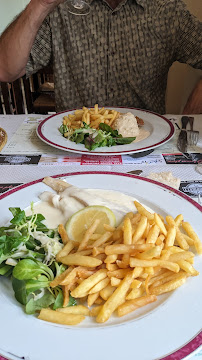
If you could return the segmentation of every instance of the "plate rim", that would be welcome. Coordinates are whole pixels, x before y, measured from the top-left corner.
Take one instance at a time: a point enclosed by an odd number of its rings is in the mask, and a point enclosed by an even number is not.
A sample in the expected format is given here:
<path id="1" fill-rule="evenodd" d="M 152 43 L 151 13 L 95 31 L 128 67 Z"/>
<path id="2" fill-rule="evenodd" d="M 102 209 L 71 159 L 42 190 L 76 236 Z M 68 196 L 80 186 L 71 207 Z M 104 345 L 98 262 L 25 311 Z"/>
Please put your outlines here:
<path id="1" fill-rule="evenodd" d="M 80 175 L 99 174 L 103 174 L 120 176 L 138 179 L 154 184 L 172 192 L 185 199 L 202 212 L 202 205 L 199 204 L 194 200 L 187 195 L 182 192 L 167 185 L 152 179 L 147 178 L 139 175 L 125 173 L 106 171 L 85 171 L 83 172 L 79 171 L 77 172 L 64 173 L 50 176 L 53 178 L 64 177 L 66 177 Z M 32 185 L 42 182 L 44 178 L 43 176 L 42 178 L 17 186 L 7 191 L 0 195 L 0 200 L 20 190 Z"/>
<path id="2" fill-rule="evenodd" d="M 181 197 L 189 202 L 199 210 L 202 211 L 202 206 L 197 203 L 185 194 L 180 191 L 173 188 L 167 185 L 161 183 L 157 181 L 136 175 L 124 173 L 117 172 L 99 171 L 86 171 L 84 172 L 74 172 L 54 175 L 50 177 L 56 178 L 63 177 L 68 177 L 82 175 L 89 175 L 93 174 L 102 175 L 112 175 L 125 177 L 129 178 L 133 178 L 141 181 L 145 181 L 151 183 L 174 193 Z M 172 352 L 167 354 L 160 358 L 156 358 L 155 360 L 180 360 L 196 351 L 202 344 L 202 331 L 199 331 L 190 339 L 184 344 L 180 347 L 176 349 Z M 18 191 L 28 187 L 36 184 L 41 183 L 44 177 L 37 180 L 32 181 L 18 186 L 0 195 L 0 200 Z M 18 356 L 14 354 L 8 354 L 14 356 L 7 359 L 14 359 Z M 6 356 L 2 352 L 3 349 L 1 349 L 0 356 Z"/>
<path id="3" fill-rule="evenodd" d="M 38 137 L 44 142 L 50 146 L 54 147 L 58 149 L 75 153 L 84 154 L 105 156 L 116 155 L 124 155 L 134 153 L 140 153 L 150 149 L 153 149 L 167 142 L 174 136 L 175 130 L 173 123 L 168 119 L 162 115 L 149 110 L 147 110 L 139 108 L 130 107 L 116 106 L 118 107 L 116 108 L 136 110 L 148 113 L 156 116 L 163 119 L 169 126 L 170 127 L 170 131 L 166 138 L 152 145 L 144 147 L 140 149 L 134 150 L 113 151 L 105 152 L 98 152 L 96 151 L 92 152 L 88 150 L 77 150 L 61 145 L 55 143 L 49 140 L 42 132 L 42 128 L 45 123 L 50 119 L 58 115 L 69 112 L 77 110 L 78 109 L 72 109 L 63 111 L 52 115 L 42 121 L 37 127 L 36 132 Z M 115 108 L 117 107 L 112 106 L 107 106 L 106 108 Z"/>

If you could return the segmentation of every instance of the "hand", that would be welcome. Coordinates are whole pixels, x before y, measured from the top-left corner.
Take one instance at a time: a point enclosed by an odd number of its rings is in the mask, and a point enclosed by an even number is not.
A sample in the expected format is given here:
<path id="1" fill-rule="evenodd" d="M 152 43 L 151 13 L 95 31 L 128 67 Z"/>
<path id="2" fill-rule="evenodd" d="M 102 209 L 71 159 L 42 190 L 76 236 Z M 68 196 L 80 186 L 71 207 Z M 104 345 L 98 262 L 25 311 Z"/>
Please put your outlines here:
<path id="1" fill-rule="evenodd" d="M 31 0 L 36 2 L 34 3 L 38 2 L 41 5 L 51 10 L 55 8 L 57 5 L 65 1 L 66 0 Z"/>
<path id="2" fill-rule="evenodd" d="M 65 1 L 63 0 L 40 0 L 41 3 L 47 5 L 54 5 L 52 4 L 57 5 L 60 3 Z"/>

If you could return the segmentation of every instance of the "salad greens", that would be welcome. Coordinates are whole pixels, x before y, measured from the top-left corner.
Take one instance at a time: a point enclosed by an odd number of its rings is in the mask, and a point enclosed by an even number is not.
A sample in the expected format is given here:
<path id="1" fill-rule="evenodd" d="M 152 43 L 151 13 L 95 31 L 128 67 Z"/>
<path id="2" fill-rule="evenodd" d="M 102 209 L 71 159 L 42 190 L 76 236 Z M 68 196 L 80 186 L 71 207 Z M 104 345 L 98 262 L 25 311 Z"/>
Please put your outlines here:
<path id="1" fill-rule="evenodd" d="M 41 214 L 33 214 L 33 204 L 31 205 L 32 211 L 32 216 L 26 216 L 24 211 L 19 208 L 9 208 L 13 216 L 9 226 L 0 227 L 0 265 L 4 262 L 8 265 L 14 265 L 18 259 L 30 257 L 48 264 L 51 264 L 57 253 L 63 247 L 57 230 L 50 230 L 41 222 L 46 218 Z"/>
<path id="2" fill-rule="evenodd" d="M 9 208 L 13 216 L 9 226 L 0 227 L 0 275 L 7 276 L 12 278 L 12 285 L 17 301 L 24 305 L 26 313 L 33 314 L 43 308 L 51 306 L 54 310 L 63 306 L 63 295 L 62 288 L 59 286 L 52 288 L 50 284 L 57 276 L 64 272 L 67 267 L 55 261 L 56 254 L 62 249 L 63 245 L 57 230 L 48 229 L 42 221 L 46 218 L 41 214 L 34 214 L 33 207 L 31 203 L 32 216 L 26 216 L 25 211 L 18 208 Z M 68 306 L 76 305 L 76 300 L 70 296 L 70 298 Z"/>
<path id="3" fill-rule="evenodd" d="M 62 124 L 59 129 L 62 135 L 66 137 L 73 142 L 78 143 L 84 144 L 87 149 L 91 151 L 99 147 L 107 146 L 108 147 L 116 145 L 120 145 L 129 144 L 137 138 L 135 137 L 124 137 L 120 134 L 119 134 L 117 130 L 113 130 L 110 126 L 104 123 L 100 123 L 98 130 L 92 128 L 83 121 L 83 127 L 76 129 L 72 132 L 67 125 Z"/>

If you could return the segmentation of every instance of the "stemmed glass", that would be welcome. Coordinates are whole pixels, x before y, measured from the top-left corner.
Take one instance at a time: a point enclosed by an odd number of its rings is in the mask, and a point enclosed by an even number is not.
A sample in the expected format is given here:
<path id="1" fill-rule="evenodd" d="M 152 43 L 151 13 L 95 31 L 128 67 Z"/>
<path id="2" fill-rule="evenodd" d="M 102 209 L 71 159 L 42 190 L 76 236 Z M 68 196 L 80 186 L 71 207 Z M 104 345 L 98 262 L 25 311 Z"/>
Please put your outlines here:
<path id="1" fill-rule="evenodd" d="M 88 15 L 91 9 L 90 5 L 85 1 L 83 0 L 66 0 L 65 3 L 67 6 L 68 10 L 71 14 L 78 15 Z"/>

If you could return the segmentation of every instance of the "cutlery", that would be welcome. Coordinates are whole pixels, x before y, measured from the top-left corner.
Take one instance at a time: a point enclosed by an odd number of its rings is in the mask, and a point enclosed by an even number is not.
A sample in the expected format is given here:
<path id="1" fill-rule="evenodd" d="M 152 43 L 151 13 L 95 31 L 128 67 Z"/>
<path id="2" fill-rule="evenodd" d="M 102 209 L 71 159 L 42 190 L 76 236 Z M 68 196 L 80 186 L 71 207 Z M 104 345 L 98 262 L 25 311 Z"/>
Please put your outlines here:
<path id="1" fill-rule="evenodd" d="M 135 170 L 131 171 L 127 172 L 127 173 L 136 175 L 140 175 L 142 172 L 142 170 Z"/>
<path id="2" fill-rule="evenodd" d="M 194 117 L 189 117 L 190 129 L 192 130 L 187 130 L 187 141 L 189 145 L 196 145 L 198 141 L 199 137 L 199 131 L 194 131 L 193 128 L 194 121 Z"/>
<path id="3" fill-rule="evenodd" d="M 186 128 L 189 121 L 189 117 L 187 116 L 182 116 L 181 120 L 182 126 L 177 142 L 177 147 L 182 153 L 186 153 L 187 151 L 187 133 Z"/>

